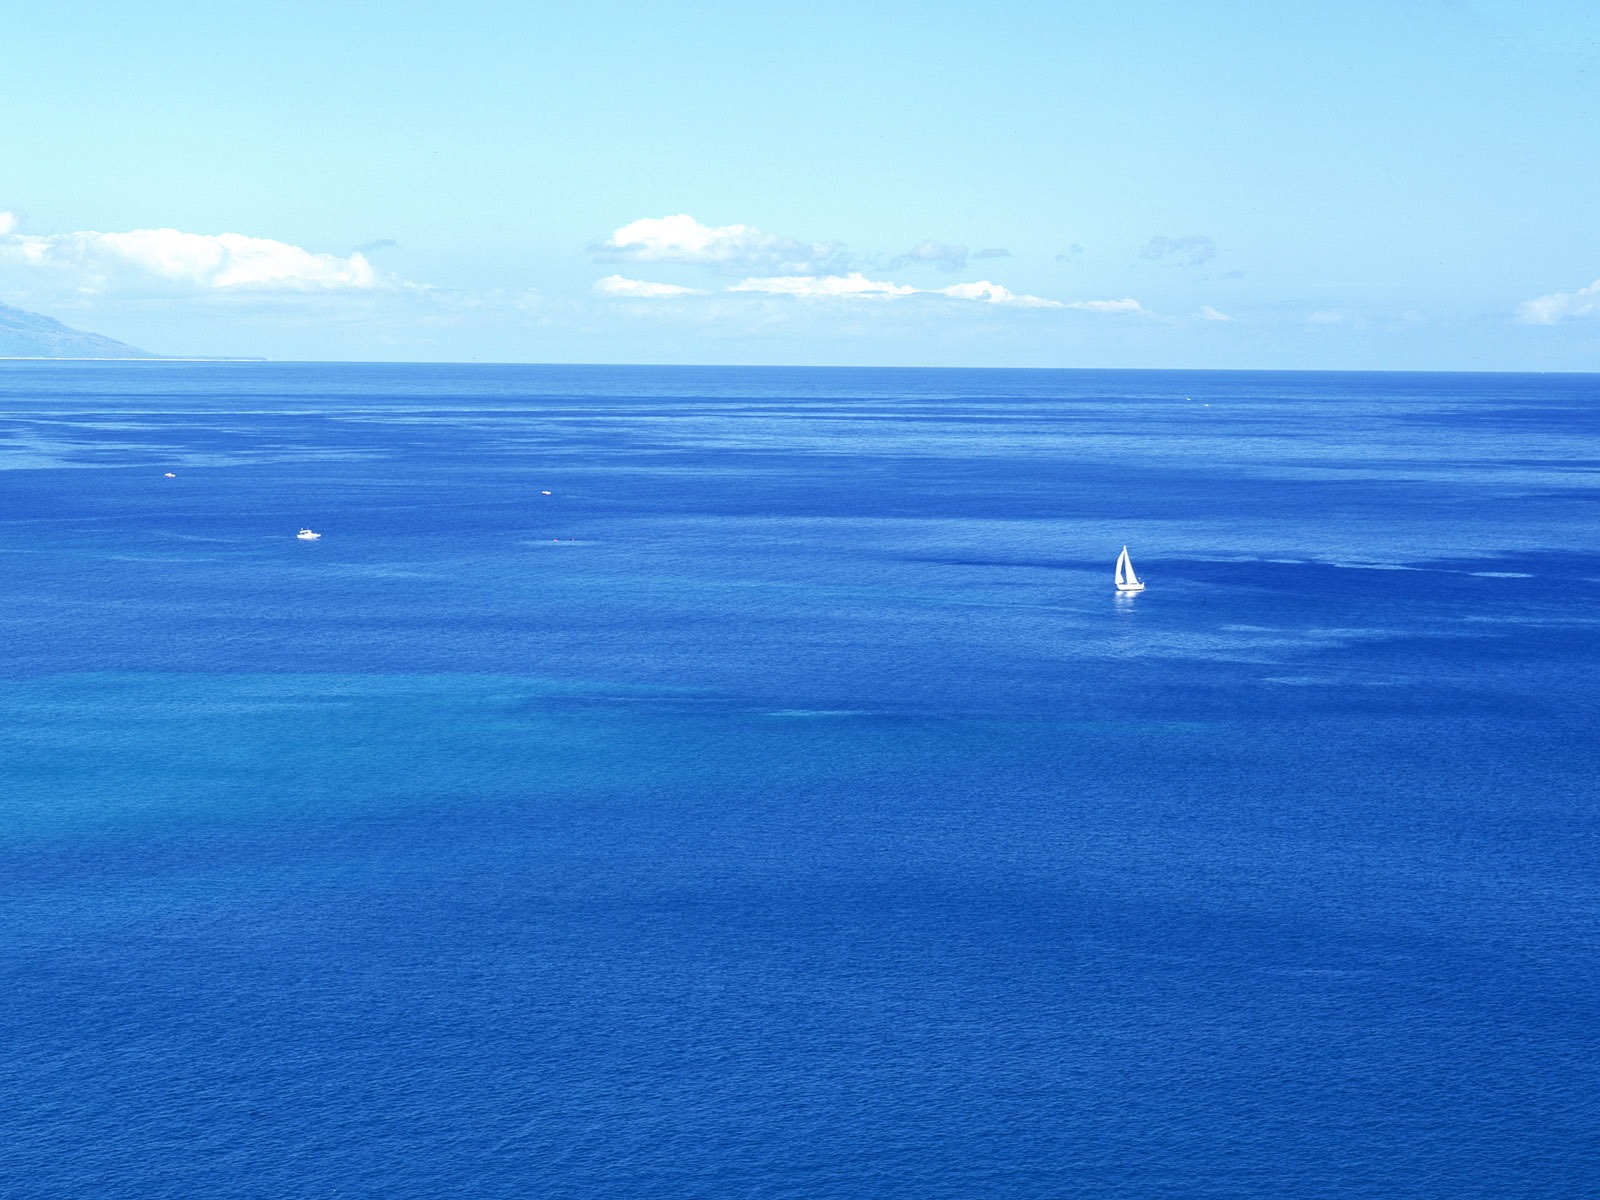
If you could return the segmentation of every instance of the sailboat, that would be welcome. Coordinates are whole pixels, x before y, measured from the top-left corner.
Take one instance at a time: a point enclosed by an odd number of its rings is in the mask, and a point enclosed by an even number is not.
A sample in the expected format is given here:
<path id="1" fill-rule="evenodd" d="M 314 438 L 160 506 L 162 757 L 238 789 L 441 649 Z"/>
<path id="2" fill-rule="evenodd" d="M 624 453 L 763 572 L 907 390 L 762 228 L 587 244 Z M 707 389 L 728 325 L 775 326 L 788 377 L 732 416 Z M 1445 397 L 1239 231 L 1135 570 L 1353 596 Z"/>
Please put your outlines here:
<path id="1" fill-rule="evenodd" d="M 1129 594 L 1143 591 L 1146 585 L 1138 579 L 1132 565 L 1125 545 L 1117 558 L 1115 569 L 1115 584 L 1118 594 Z"/>

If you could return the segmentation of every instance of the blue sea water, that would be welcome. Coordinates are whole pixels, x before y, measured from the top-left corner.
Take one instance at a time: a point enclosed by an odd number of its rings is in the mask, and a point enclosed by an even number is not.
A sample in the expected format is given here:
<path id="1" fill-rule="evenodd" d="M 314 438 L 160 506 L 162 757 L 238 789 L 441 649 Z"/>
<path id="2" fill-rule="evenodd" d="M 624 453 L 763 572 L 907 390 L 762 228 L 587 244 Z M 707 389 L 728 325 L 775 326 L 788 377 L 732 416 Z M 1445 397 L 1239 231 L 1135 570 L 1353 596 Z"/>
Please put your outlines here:
<path id="1" fill-rule="evenodd" d="M 12 363 L 0 365 L 0 673 L 0 1189 L 25 1198 L 970 1197 L 1573 1197 L 1600 1192 L 1600 376 Z M 1111 562 L 1125 542 L 1149 589 L 1131 600 L 1112 595 Z"/>

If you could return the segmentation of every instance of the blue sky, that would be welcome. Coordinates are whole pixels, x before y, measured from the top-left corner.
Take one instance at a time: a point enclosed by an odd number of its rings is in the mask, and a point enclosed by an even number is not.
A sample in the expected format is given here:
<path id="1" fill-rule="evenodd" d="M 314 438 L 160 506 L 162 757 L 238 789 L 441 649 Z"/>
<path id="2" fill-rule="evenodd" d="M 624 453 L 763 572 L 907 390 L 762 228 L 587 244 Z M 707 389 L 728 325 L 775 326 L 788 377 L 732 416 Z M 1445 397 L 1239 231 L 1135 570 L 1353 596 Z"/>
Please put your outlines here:
<path id="1" fill-rule="evenodd" d="M 831 3 L 786 7 L 712 3 L 155 5 L 65 3 L 8 16 L 0 99 L 0 300 L 163 352 L 319 359 L 1600 370 L 1600 9 L 1580 3 L 1203 4 Z"/>

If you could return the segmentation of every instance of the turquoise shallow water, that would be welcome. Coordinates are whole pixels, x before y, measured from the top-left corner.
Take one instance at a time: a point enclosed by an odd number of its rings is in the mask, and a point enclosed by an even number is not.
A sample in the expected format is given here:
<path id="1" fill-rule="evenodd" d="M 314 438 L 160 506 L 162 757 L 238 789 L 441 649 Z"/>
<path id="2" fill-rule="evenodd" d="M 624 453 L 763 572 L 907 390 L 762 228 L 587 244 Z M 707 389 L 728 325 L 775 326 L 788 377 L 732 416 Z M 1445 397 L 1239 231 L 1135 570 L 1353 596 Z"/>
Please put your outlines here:
<path id="1" fill-rule="evenodd" d="M 1585 1194 L 1600 1173 L 1596 1128 L 1597 641 L 1600 384 L 1588 377 L 174 365 L 0 365 L 0 614 L 8 634 L 0 703 L 1 1027 L 0 1141 L 16 1194 L 32 1196 L 1533 1196 Z M 1130 602 L 1111 596 L 1110 563 L 1125 541 L 1150 589 Z"/>

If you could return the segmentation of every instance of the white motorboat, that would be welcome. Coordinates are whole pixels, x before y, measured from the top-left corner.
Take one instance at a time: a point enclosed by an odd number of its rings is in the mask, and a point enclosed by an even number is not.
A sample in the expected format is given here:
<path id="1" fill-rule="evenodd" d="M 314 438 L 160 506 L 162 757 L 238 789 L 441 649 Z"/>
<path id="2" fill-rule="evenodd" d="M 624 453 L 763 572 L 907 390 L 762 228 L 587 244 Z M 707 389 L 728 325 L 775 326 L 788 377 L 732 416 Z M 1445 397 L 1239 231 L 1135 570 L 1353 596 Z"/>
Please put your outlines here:
<path id="1" fill-rule="evenodd" d="M 321 534 L 303 526 L 295 536 L 300 540 L 317 540 L 321 538 Z"/>

